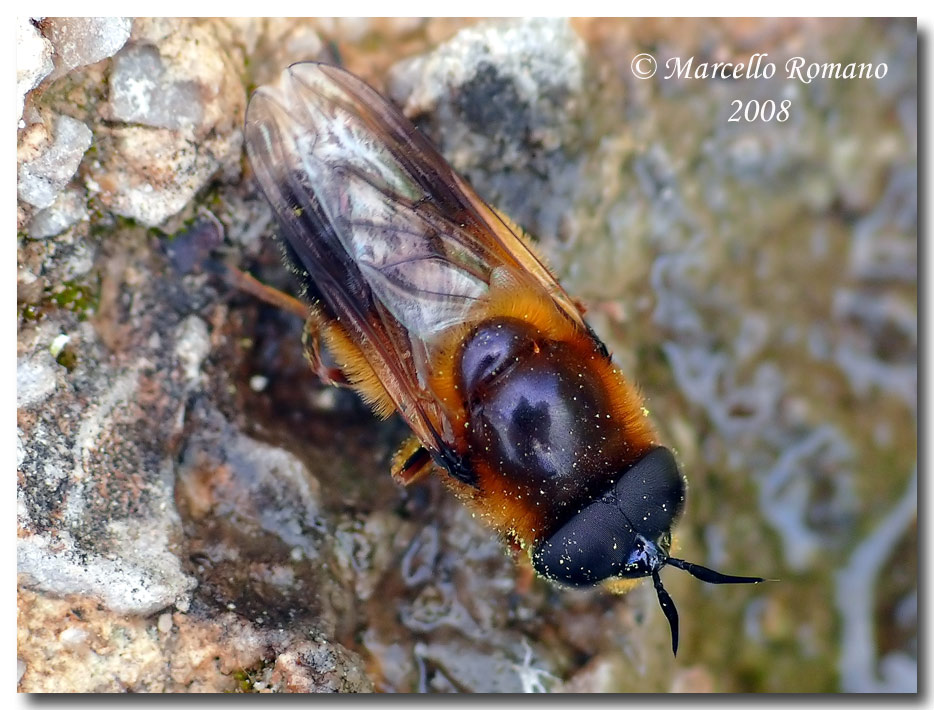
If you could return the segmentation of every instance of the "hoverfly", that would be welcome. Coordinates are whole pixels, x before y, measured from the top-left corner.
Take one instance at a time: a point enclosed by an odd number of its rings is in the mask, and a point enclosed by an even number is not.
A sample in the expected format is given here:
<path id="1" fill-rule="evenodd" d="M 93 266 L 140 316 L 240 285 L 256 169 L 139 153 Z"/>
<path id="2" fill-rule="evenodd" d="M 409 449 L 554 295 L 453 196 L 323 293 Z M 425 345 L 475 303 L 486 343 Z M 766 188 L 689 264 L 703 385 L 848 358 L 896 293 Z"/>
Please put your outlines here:
<path id="1" fill-rule="evenodd" d="M 686 486 L 671 452 L 659 444 L 639 393 L 622 375 L 576 305 L 546 267 L 522 232 L 481 200 L 402 113 L 356 76 L 331 65 L 299 62 L 283 72 L 278 82 L 255 91 L 246 114 L 245 141 L 250 163 L 281 227 L 285 250 L 310 298 L 306 346 L 312 366 L 327 383 L 352 385 L 381 417 L 398 411 L 414 433 L 393 460 L 393 477 L 406 485 L 435 470 L 459 499 L 527 556 L 540 576 L 566 586 L 617 585 L 651 576 L 678 651 L 678 615 L 658 571 L 668 563 L 710 583 L 756 583 L 762 578 L 730 576 L 670 556 L 671 530 L 683 508 Z M 322 342 L 340 368 L 327 368 L 321 356 Z"/>

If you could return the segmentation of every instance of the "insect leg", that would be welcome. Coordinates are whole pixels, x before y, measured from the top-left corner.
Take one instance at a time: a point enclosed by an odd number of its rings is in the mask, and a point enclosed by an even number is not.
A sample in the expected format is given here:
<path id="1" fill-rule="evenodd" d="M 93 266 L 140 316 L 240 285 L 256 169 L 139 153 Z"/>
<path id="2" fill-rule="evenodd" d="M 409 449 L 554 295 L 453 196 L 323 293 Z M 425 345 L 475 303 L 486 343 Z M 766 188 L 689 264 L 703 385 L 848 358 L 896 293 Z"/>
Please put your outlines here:
<path id="1" fill-rule="evenodd" d="M 516 574 L 514 591 L 520 597 L 528 595 L 532 588 L 537 574 L 530 557 L 518 539 L 511 535 L 505 537 L 504 541 L 508 547 L 510 555 L 516 565 Z"/>
<path id="2" fill-rule="evenodd" d="M 273 306 L 294 314 L 304 319 L 303 341 L 304 353 L 312 369 L 325 384 L 345 386 L 350 383 L 340 369 L 325 365 L 321 357 L 320 341 L 329 322 L 318 306 L 309 305 L 290 295 L 264 284 L 251 275 L 232 266 L 225 265 L 225 277 L 229 284 Z"/>
<path id="3" fill-rule="evenodd" d="M 342 370 L 336 367 L 331 367 L 325 364 L 321 356 L 321 339 L 330 323 L 316 304 L 309 307 L 302 336 L 303 352 L 312 369 L 325 384 L 337 386 L 350 386 L 350 381 Z"/>
<path id="4" fill-rule="evenodd" d="M 391 471 L 394 480 L 401 485 L 407 486 L 420 480 L 426 476 L 432 471 L 434 463 L 427 449 L 424 448 L 416 437 L 410 436 L 403 444 L 393 457 Z"/>
<path id="5" fill-rule="evenodd" d="M 264 284 L 251 275 L 232 266 L 224 264 L 224 277 L 230 285 L 282 310 L 293 313 L 304 319 L 308 316 L 308 307 L 305 303 L 294 297 Z"/>
<path id="6" fill-rule="evenodd" d="M 528 556 L 522 554 L 518 554 L 516 559 L 517 567 L 517 573 L 515 585 L 515 591 L 518 595 L 525 596 L 529 594 L 532 588 L 536 575 L 535 570 Z"/>

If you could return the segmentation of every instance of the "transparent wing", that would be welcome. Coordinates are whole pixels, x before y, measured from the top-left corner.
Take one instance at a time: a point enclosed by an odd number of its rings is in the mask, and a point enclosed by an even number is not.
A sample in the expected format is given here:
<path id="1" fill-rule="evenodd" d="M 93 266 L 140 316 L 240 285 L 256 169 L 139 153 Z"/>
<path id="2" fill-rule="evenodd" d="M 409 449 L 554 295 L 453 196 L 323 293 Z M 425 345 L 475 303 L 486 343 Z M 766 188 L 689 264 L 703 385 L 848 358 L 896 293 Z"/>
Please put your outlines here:
<path id="1" fill-rule="evenodd" d="M 260 88 L 250 100 L 245 129 L 246 148 L 258 181 L 274 209 L 287 240 L 330 310 L 360 347 L 400 411 L 423 443 L 439 452 L 448 430 L 442 410 L 427 391 L 426 345 L 452 326 L 465 322 L 489 294 L 492 273 L 498 269 L 532 277 L 576 322 L 583 323 L 579 312 L 542 263 L 487 205 L 455 174 L 440 155 L 401 113 L 358 78 L 334 66 L 305 62 L 287 68 L 276 85 Z"/>

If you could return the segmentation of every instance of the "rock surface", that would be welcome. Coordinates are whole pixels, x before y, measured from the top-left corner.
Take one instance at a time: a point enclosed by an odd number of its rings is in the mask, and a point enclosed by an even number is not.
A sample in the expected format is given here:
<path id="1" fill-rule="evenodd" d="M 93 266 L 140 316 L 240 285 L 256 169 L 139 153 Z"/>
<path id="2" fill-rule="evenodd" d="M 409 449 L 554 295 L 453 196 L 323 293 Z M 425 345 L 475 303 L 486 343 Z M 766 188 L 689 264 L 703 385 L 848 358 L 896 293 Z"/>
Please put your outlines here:
<path id="1" fill-rule="evenodd" d="M 92 142 L 92 131 L 82 122 L 65 115 L 57 115 L 52 121 L 51 130 L 47 132 L 43 147 L 38 149 L 38 154 L 20 164 L 18 178 L 18 198 L 36 207 L 45 208 L 50 207 L 77 170 L 82 158 Z"/>
<path id="2" fill-rule="evenodd" d="M 917 35 L 912 22 L 759 20 L 531 20 L 484 22 L 415 19 L 295 20 L 45 19 L 17 24 L 17 83 L 25 105 L 19 132 L 17 410 L 18 690 L 33 692 L 682 691 L 909 691 L 917 687 Z M 689 480 L 687 510 L 677 532 L 682 557 L 720 569 L 786 580 L 769 586 L 708 588 L 674 569 L 662 574 L 681 614 L 682 645 L 675 663 L 651 584 L 622 597 L 533 583 L 527 592 L 501 543 L 433 480 L 401 491 L 387 475 L 389 459 L 406 432 L 399 421 L 377 422 L 352 392 L 323 388 L 303 361 L 300 319 L 235 291 L 221 275 L 228 260 L 280 290 L 296 288 L 272 239 L 271 216 L 242 159 L 240 130 L 248 88 L 269 80 L 292 60 L 338 60 L 393 97 L 485 197 L 537 235 L 539 247 L 622 367 L 645 391 L 650 412 Z M 789 54 L 887 61 L 887 77 L 870 83 L 832 82 L 638 80 L 630 72 L 632 56 L 642 52 L 724 61 L 762 51 L 780 65 Z M 786 97 L 794 103 L 788 123 L 729 123 L 730 101 Z"/>
<path id="3" fill-rule="evenodd" d="M 16 22 L 16 72 L 18 116 L 22 115 L 24 102 L 26 94 L 36 87 L 47 76 L 51 73 L 54 67 L 52 58 L 53 48 L 51 42 L 41 35 L 34 23 L 28 17 L 17 17 Z"/>
<path id="4" fill-rule="evenodd" d="M 79 222 L 88 218 L 88 212 L 86 204 L 86 195 L 83 190 L 75 188 L 66 188 L 59 193 L 52 204 L 36 213 L 30 221 L 28 229 L 29 236 L 34 239 L 40 239 L 58 235 Z"/>
<path id="5" fill-rule="evenodd" d="M 200 21 L 185 21 L 174 25 L 156 20 L 136 20 L 130 42 L 114 57 L 109 82 L 109 97 L 101 112 L 118 124 L 100 132 L 100 158 L 91 166 L 88 185 L 103 205 L 117 214 L 155 227 L 182 210 L 217 173 L 237 171 L 242 141 L 241 126 L 246 97 L 239 70 L 211 24 Z"/>
<path id="6" fill-rule="evenodd" d="M 540 19 L 484 23 L 463 31 L 435 51 L 400 62 L 389 74 L 388 93 L 412 120 L 428 133 L 456 169 L 473 181 L 483 179 L 485 194 L 512 218 L 537 234 L 557 235 L 567 193 L 578 179 L 577 151 L 580 143 L 580 112 L 585 109 L 586 48 L 581 39 L 564 19 Z"/>
<path id="7" fill-rule="evenodd" d="M 55 69 L 52 79 L 63 76 L 76 68 L 92 64 L 112 56 L 125 44 L 130 35 L 133 20 L 125 17 L 75 17 L 73 18 L 45 18 L 42 23 L 42 34 L 50 40 L 54 48 Z"/>

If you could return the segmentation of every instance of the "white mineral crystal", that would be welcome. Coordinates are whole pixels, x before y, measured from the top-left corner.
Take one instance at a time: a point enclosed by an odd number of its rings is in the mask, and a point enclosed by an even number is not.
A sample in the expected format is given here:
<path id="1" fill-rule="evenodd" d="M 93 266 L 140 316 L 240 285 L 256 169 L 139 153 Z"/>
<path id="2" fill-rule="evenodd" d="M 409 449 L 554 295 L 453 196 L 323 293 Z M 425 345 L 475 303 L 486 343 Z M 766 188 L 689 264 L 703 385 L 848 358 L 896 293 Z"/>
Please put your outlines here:
<path id="1" fill-rule="evenodd" d="M 203 102 L 201 88 L 193 81 L 171 81 L 166 75 L 166 68 L 156 47 L 145 44 L 134 44 L 123 50 L 115 57 L 113 71 L 110 78 L 110 106 L 114 118 L 121 121 L 146 125 L 159 128 L 178 129 L 188 125 L 198 125 L 203 117 Z"/>
<path id="2" fill-rule="evenodd" d="M 52 205 L 36 213 L 29 224 L 28 232 L 31 239 L 40 239 L 55 236 L 77 223 L 88 218 L 85 192 L 82 190 L 69 188 L 60 193 Z"/>
<path id="3" fill-rule="evenodd" d="M 51 43 L 41 35 L 28 17 L 21 17 L 16 19 L 16 61 L 18 117 L 22 117 L 25 95 L 34 88 L 47 76 L 51 73 L 54 67 L 52 59 L 53 48 Z"/>
<path id="4" fill-rule="evenodd" d="M 62 76 L 75 68 L 95 63 L 113 55 L 124 45 L 129 38 L 132 26 L 132 19 L 124 17 L 67 17 L 63 18 L 46 18 L 42 25 L 44 34 L 51 42 L 55 50 L 54 62 L 55 66 L 54 78 Z"/>
<path id="5" fill-rule="evenodd" d="M 36 207 L 45 208 L 50 207 L 67 183 L 75 174 L 82 158 L 92 142 L 92 131 L 82 122 L 65 115 L 55 117 L 52 143 L 34 159 L 19 166 L 18 177 L 18 195 L 20 199 Z"/>

